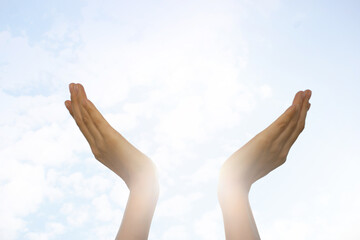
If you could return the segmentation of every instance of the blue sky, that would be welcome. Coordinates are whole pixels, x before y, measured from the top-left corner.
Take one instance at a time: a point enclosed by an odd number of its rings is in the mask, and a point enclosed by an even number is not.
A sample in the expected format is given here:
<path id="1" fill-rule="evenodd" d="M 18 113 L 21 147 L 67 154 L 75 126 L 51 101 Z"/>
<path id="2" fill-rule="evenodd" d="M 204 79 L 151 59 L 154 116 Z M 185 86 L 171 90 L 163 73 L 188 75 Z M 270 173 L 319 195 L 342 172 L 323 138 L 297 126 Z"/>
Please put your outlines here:
<path id="1" fill-rule="evenodd" d="M 356 226 L 360 219 L 360 191 L 358 145 L 360 141 L 359 111 L 360 67 L 360 5 L 358 1 L 173 1 L 104 1 L 0 1 L 0 156 L 0 239 L 114 239 L 120 224 L 128 192 L 122 181 L 93 158 L 89 146 L 66 110 L 63 102 L 69 98 L 68 86 L 69 82 L 79 82 L 84 85 L 90 98 L 115 128 L 137 147 L 152 158 L 159 168 L 161 187 L 161 194 L 155 214 L 149 239 L 171 240 L 182 239 L 224 239 L 221 214 L 216 197 L 217 174 L 220 166 L 226 158 L 274 120 L 289 106 L 295 93 L 299 90 L 311 89 L 313 93 L 305 129 L 291 150 L 285 164 L 254 184 L 250 194 L 250 200 L 259 231 L 263 239 L 360 239 L 360 231 Z"/>

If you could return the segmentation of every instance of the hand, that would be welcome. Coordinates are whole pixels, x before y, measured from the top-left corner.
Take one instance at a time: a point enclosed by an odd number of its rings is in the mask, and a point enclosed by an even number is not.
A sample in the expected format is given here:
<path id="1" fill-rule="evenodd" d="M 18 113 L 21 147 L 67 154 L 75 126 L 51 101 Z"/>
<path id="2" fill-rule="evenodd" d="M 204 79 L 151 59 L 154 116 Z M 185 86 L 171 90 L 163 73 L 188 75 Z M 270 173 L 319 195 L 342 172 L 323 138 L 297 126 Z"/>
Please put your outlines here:
<path id="1" fill-rule="evenodd" d="M 223 165 L 220 172 L 219 185 L 220 188 L 235 184 L 237 186 L 241 185 L 245 191 L 248 191 L 253 183 L 281 165 L 285 162 L 289 151 L 291 147 L 305 127 L 305 119 L 310 106 L 309 100 L 311 96 L 311 90 L 307 90 L 305 91 L 299 91 L 295 96 L 292 104 L 280 117 L 264 130 L 258 134 L 241 148 L 231 155 Z"/>
<path id="2" fill-rule="evenodd" d="M 96 108 L 92 102 L 88 100 L 83 85 L 71 83 L 69 87 L 71 95 L 71 101 L 67 100 L 65 104 L 68 110 L 88 142 L 93 153 L 96 159 L 102 163 L 122 178 L 130 189 L 140 185 L 142 186 L 146 184 L 156 184 L 157 180 L 155 166 L 149 158 L 138 150 L 126 140 L 123 136 L 110 126 L 110 125 Z"/>

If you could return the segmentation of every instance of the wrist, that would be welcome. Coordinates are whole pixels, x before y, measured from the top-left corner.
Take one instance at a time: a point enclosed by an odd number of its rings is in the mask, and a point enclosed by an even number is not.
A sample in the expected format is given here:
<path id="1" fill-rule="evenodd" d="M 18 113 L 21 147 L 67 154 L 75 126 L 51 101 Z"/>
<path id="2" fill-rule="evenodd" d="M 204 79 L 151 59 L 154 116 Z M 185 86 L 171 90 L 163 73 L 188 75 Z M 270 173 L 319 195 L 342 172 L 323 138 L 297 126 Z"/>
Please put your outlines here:
<path id="1" fill-rule="evenodd" d="M 160 189 L 158 176 L 156 167 L 155 166 L 151 161 L 150 164 L 146 167 L 141 170 L 142 171 L 137 171 L 136 174 L 131 175 L 131 177 L 126 183 L 130 191 L 131 192 L 136 193 L 140 193 L 144 195 L 153 196 L 158 196 L 159 194 L 159 189 Z"/>
<path id="2" fill-rule="evenodd" d="M 218 198 L 220 205 L 225 206 L 227 205 L 229 201 L 232 201 L 236 199 L 243 198 L 241 199 L 248 198 L 248 197 L 252 184 L 252 182 L 240 176 L 233 177 L 230 175 L 220 175 L 218 185 L 217 192 Z"/>
<path id="3" fill-rule="evenodd" d="M 250 177 L 249 177 L 244 173 L 239 172 L 239 171 L 235 173 L 232 169 L 227 168 L 223 166 L 220 171 L 219 178 L 218 186 L 218 190 L 235 191 L 239 191 L 245 193 L 243 194 L 248 194 L 250 190 L 253 183 L 253 182 Z"/>

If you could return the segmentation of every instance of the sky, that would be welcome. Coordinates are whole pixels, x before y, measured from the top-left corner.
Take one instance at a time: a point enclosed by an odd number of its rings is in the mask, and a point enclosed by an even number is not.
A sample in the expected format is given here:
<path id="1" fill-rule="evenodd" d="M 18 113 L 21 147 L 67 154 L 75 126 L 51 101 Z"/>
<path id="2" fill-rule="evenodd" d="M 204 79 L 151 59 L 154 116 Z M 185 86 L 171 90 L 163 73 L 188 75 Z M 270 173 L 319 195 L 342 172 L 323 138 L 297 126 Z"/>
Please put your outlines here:
<path id="1" fill-rule="evenodd" d="M 65 107 L 64 101 L 69 99 L 68 83 L 83 83 L 89 97 L 115 129 L 154 161 L 159 171 L 161 191 L 149 236 L 151 240 L 202 239 L 206 240 L 225 239 L 221 213 L 216 194 L 217 177 L 220 166 L 230 155 L 276 119 L 291 103 L 296 91 L 312 89 L 311 107 L 307 116 L 305 129 L 290 151 L 286 163 L 252 185 L 249 198 L 260 236 L 267 240 L 337 239 L 360 240 L 360 182 L 359 178 L 360 108 L 360 25 L 360 1 L 312 1 L 250 0 L 194 1 L 161 0 L 147 1 L 12 1 L 0 0 L 0 240 L 22 239 L 35 240 L 56 239 L 114 239 L 120 225 L 128 194 L 126 184 L 92 156 L 90 148 Z"/>

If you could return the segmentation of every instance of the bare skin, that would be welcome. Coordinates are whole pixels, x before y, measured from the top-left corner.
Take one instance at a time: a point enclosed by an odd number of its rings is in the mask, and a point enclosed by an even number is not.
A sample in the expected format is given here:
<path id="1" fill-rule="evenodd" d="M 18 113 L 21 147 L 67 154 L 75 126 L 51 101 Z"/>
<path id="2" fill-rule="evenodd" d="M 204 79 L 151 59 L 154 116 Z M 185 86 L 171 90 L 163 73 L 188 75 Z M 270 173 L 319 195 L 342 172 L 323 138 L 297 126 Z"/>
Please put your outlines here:
<path id="1" fill-rule="evenodd" d="M 291 147 L 304 128 L 306 115 L 310 107 L 309 100 L 311 96 L 311 90 L 305 90 L 297 93 L 291 106 L 275 121 L 227 159 L 220 170 L 218 190 L 218 197 L 222 209 L 227 240 L 250 239 L 260 239 L 248 199 L 248 194 L 253 183 L 284 163 Z M 71 95 L 71 101 L 65 101 L 66 107 L 88 142 L 95 158 L 123 179 L 130 190 L 129 198 L 121 225 L 117 235 L 116 239 L 137 240 L 147 239 L 159 192 L 159 186 L 155 166 L 151 160 L 132 145 L 107 122 L 94 105 L 87 97 L 83 85 L 71 83 L 69 87 Z"/>
<path id="2" fill-rule="evenodd" d="M 81 84 L 70 83 L 69 88 L 71 95 L 71 101 L 65 101 L 66 107 L 78 126 L 80 130 L 88 142 L 95 158 L 123 179 L 130 191 L 129 197 L 121 225 L 117 235 L 116 239 L 137 240 L 143 240 L 148 238 L 148 234 L 159 193 L 159 186 L 156 168 L 153 162 L 145 155 L 128 142 L 123 136 L 114 129 L 110 125 L 87 97 L 84 88 Z"/>
<path id="3" fill-rule="evenodd" d="M 292 105 L 277 119 L 268 127 L 258 134 L 241 148 L 231 155 L 225 162 L 220 170 L 218 190 L 218 198 L 222 209 L 226 236 L 226 240 L 236 240 L 243 239 L 250 240 L 260 238 L 250 206 L 248 198 L 248 194 L 252 184 L 278 167 L 285 163 L 289 150 L 305 127 L 305 119 L 310 106 L 309 100 L 311 96 L 311 90 L 300 91 L 296 94 Z"/>

